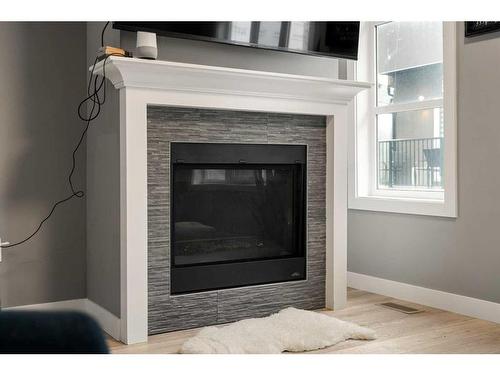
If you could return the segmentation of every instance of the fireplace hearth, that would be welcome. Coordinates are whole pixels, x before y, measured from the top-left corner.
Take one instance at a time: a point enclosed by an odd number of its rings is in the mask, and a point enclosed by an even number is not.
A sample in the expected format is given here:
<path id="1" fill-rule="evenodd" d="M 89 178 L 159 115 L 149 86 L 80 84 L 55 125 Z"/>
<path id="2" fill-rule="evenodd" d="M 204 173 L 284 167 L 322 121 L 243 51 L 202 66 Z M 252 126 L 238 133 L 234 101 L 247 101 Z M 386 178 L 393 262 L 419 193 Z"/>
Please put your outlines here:
<path id="1" fill-rule="evenodd" d="M 171 294 L 179 294 L 262 284 L 306 279 L 306 177 L 307 151 L 304 145 L 196 143 L 171 143 L 171 240 Z"/>

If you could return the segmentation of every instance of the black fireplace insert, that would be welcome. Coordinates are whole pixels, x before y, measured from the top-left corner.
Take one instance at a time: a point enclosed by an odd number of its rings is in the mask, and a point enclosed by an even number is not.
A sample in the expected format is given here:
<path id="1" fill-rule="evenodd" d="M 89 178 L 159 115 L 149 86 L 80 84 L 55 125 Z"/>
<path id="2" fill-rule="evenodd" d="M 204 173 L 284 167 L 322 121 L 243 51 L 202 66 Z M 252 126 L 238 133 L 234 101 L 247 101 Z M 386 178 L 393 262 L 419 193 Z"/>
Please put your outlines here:
<path id="1" fill-rule="evenodd" d="M 177 294 L 260 284 L 306 279 L 306 146 L 299 145 L 186 143 L 171 143 L 171 294 Z"/>

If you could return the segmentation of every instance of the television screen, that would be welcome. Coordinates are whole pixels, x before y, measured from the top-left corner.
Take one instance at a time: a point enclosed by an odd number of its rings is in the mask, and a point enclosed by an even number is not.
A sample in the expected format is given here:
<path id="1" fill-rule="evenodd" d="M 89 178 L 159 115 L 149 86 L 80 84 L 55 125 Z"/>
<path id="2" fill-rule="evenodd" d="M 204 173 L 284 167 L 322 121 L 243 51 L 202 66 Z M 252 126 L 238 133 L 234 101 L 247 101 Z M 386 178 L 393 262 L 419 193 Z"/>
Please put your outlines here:
<path id="1" fill-rule="evenodd" d="M 154 32 L 160 35 L 179 38 L 195 39 L 228 44 L 306 54 L 351 59 L 357 60 L 359 29 L 359 22 L 272 22 L 238 21 L 236 22 L 114 22 L 113 27 L 120 30 L 133 31 L 147 31 Z"/>

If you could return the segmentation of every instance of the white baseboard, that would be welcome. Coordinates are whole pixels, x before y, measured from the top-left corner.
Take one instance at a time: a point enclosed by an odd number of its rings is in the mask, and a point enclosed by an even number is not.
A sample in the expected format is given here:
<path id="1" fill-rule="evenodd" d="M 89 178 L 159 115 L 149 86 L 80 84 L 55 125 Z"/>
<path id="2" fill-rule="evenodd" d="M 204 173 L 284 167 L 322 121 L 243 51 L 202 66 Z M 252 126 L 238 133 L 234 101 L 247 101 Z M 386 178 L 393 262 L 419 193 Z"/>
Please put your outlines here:
<path id="1" fill-rule="evenodd" d="M 86 311 L 89 315 L 95 318 L 99 323 L 105 332 L 109 334 L 112 337 L 117 340 L 121 340 L 121 324 L 120 319 L 110 312 L 99 305 L 88 299 L 85 299 Z"/>
<path id="2" fill-rule="evenodd" d="M 71 300 L 67 300 L 45 303 L 28 305 L 24 305 L 5 308 L 2 310 L 30 310 L 45 311 L 64 310 L 68 310 L 86 312 L 85 303 L 85 299 L 75 299 Z"/>
<path id="3" fill-rule="evenodd" d="M 403 300 L 464 315 L 494 322 L 500 324 L 500 303 L 493 302 L 431 289 L 366 275 L 350 272 L 348 272 L 347 277 L 349 287 L 383 295 L 394 298 Z"/>
<path id="4" fill-rule="evenodd" d="M 66 300 L 47 303 L 28 305 L 18 306 L 6 308 L 3 310 L 35 310 L 42 311 L 69 310 L 83 312 L 88 314 L 94 318 L 100 325 L 103 330 L 112 337 L 117 340 L 121 340 L 120 319 L 99 305 L 88 299 L 84 298 L 82 299 Z"/>

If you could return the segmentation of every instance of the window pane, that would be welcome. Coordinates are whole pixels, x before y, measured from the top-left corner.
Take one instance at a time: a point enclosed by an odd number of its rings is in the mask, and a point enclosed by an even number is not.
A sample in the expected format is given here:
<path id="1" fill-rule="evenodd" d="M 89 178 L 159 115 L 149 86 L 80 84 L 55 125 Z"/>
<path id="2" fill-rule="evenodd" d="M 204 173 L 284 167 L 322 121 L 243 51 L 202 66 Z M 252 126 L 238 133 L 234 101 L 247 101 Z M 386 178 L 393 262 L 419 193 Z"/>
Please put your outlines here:
<path id="1" fill-rule="evenodd" d="M 443 124 L 443 112 L 441 107 L 430 109 L 377 115 L 377 153 L 378 187 L 396 189 L 441 190 L 443 186 L 443 157 L 444 153 Z"/>
<path id="2" fill-rule="evenodd" d="M 442 65 L 443 55 L 442 22 L 390 22 L 376 27 L 377 43 L 377 101 L 378 105 L 405 103 L 439 98 L 443 97 L 443 82 Z"/>
<path id="3" fill-rule="evenodd" d="M 258 43 L 268 46 L 275 46 L 275 47 L 279 46 L 280 37 L 282 22 L 260 22 L 258 37 Z"/>
<path id="4" fill-rule="evenodd" d="M 248 42 L 250 41 L 251 33 L 251 26 L 252 22 L 248 21 L 240 21 L 238 22 L 231 22 L 231 30 L 230 39 L 234 41 Z"/>
<path id="5" fill-rule="evenodd" d="M 288 46 L 290 49 L 303 50 L 307 50 L 309 43 L 309 32 L 310 22 L 291 22 L 289 38 L 288 42 Z"/>

